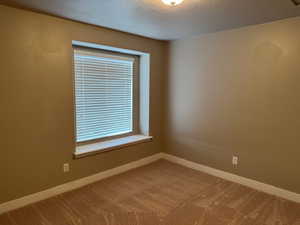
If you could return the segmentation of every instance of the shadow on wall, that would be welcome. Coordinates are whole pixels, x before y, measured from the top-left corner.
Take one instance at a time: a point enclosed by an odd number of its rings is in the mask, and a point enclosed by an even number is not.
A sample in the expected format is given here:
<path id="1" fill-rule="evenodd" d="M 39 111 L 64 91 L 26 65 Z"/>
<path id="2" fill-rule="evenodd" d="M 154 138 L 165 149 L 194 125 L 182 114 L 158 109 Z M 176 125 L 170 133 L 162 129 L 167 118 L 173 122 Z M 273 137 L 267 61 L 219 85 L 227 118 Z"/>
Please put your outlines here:
<path id="1" fill-rule="evenodd" d="M 234 170 L 231 164 L 231 158 L 234 153 L 231 148 L 225 148 L 221 146 L 215 145 L 204 141 L 199 138 L 193 138 L 185 136 L 178 135 L 176 139 L 169 140 L 167 144 L 168 145 L 167 149 L 169 154 L 172 154 L 186 159 L 192 161 L 212 167 L 234 173 L 236 173 L 239 171 Z"/>

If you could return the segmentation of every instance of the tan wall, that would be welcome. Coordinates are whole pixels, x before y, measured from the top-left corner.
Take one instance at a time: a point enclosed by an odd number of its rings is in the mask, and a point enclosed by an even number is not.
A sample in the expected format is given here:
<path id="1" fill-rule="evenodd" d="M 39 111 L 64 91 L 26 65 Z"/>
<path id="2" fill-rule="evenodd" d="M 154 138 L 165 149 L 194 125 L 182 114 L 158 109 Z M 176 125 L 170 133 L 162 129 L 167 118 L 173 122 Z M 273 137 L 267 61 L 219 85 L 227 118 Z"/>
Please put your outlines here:
<path id="1" fill-rule="evenodd" d="M 55 186 L 69 181 L 83 177 L 151 155 L 161 150 L 161 129 L 162 115 L 160 99 L 164 74 L 164 62 L 166 50 L 166 43 L 111 30 L 74 22 L 53 17 L 7 7 L 0 5 L 0 74 L 0 134 L 1 144 L 0 167 L 0 203 Z M 72 40 L 91 42 L 123 48 L 151 52 L 151 116 L 150 131 L 154 138 L 153 142 L 76 160 L 71 159 L 74 149 L 74 127 L 72 81 Z M 68 161 L 71 165 L 71 173 L 62 174 L 62 165 Z"/>
<path id="2" fill-rule="evenodd" d="M 0 128 L 1 146 L 0 169 L 0 203 L 99 172 L 161 151 L 162 133 L 161 125 L 165 124 L 165 150 L 170 153 L 220 169 L 232 172 L 294 191 L 300 192 L 299 168 L 300 152 L 299 136 L 300 126 L 300 65 L 299 61 L 300 55 L 300 18 L 291 19 L 273 23 L 206 35 L 185 40 L 170 42 L 169 78 L 164 82 L 166 72 L 166 43 L 115 31 L 3 6 L 0 6 L 0 25 L 1 29 L 0 42 Z M 74 149 L 74 127 L 72 81 L 72 39 L 143 51 L 151 52 L 151 132 L 155 138 L 153 142 L 76 160 L 71 159 Z M 231 167 L 231 158 L 234 153 L 240 157 L 240 163 L 237 169 Z M 62 165 L 65 161 L 71 163 L 71 172 L 66 174 L 62 173 Z M 164 102 L 166 106 L 164 120 L 162 116 Z"/>
<path id="3" fill-rule="evenodd" d="M 300 193 L 300 48 L 300 17 L 272 23 L 206 35 L 184 40 L 175 41 L 170 44 L 170 72 L 167 83 L 166 116 L 167 151 L 172 154 L 180 156 L 190 160 L 257 180 Z M 231 155 L 239 155 L 240 163 L 237 169 L 233 169 L 231 163 Z"/>

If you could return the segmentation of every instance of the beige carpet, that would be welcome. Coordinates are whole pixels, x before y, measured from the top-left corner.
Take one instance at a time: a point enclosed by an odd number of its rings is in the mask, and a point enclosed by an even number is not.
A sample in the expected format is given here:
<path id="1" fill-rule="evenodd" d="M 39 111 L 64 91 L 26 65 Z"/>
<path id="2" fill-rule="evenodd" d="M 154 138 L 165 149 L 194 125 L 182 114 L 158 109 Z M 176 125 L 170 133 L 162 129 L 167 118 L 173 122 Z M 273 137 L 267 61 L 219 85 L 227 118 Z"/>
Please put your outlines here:
<path id="1" fill-rule="evenodd" d="M 162 160 L 151 164 L 125 173 L 61 195 L 0 216 L 0 225 L 300 225 L 300 204 L 288 201 L 230 182 Z"/>

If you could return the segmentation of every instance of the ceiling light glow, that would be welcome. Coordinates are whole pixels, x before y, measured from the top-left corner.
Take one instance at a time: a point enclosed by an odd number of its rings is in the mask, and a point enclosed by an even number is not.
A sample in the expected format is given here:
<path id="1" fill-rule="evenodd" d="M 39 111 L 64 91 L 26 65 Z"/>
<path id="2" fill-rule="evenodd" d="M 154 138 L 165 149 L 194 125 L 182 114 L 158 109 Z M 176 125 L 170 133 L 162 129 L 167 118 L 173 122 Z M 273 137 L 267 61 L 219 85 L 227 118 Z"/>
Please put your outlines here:
<path id="1" fill-rule="evenodd" d="M 175 6 L 182 3 L 184 0 L 162 0 L 163 3 L 167 5 L 174 6 Z"/>

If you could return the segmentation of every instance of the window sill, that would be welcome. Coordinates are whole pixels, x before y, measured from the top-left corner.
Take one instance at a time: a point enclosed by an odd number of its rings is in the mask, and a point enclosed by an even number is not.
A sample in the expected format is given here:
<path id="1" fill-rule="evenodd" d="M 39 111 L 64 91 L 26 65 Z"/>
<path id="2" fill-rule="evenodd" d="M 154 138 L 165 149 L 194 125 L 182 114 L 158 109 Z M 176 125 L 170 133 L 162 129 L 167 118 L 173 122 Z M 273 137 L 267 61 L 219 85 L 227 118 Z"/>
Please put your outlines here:
<path id="1" fill-rule="evenodd" d="M 79 146 L 76 147 L 76 151 L 75 151 L 74 155 L 75 159 L 85 157 L 91 155 L 97 154 L 113 150 L 122 148 L 141 143 L 152 141 L 152 137 L 151 136 L 139 135 L 132 135 L 134 136 L 130 136 L 122 138 L 106 141 L 90 144 Z"/>

